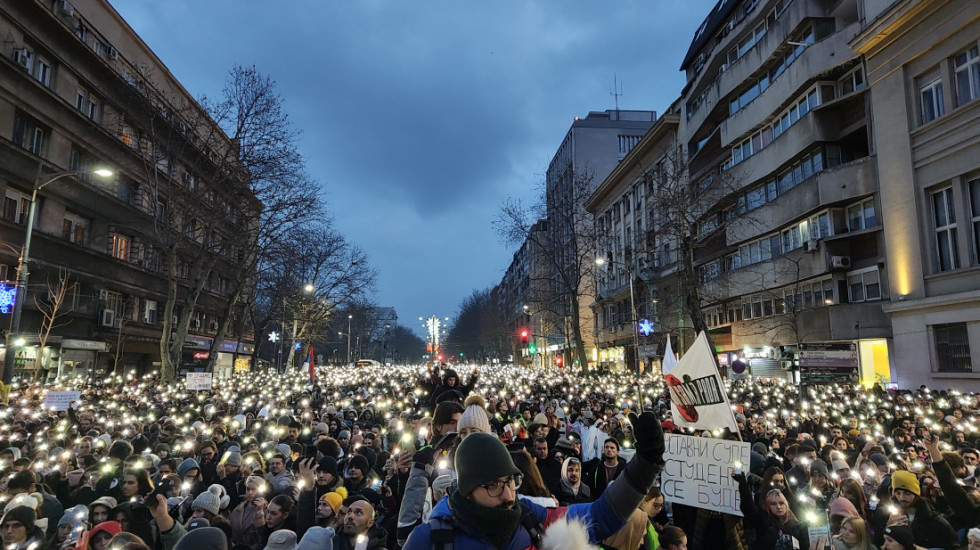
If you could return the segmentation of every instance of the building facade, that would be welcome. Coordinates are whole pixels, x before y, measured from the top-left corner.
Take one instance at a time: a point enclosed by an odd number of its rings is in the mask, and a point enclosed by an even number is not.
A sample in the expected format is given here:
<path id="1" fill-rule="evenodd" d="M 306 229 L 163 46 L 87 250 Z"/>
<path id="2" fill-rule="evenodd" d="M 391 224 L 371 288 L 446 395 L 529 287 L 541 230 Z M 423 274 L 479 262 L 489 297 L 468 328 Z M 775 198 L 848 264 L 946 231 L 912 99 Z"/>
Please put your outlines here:
<path id="1" fill-rule="evenodd" d="M 855 51 L 864 56 L 870 90 L 880 189 L 880 198 L 888 272 L 885 311 L 889 314 L 894 334 L 895 381 L 902 387 L 914 388 L 922 384 L 940 388 L 951 387 L 966 391 L 980 391 L 980 220 L 980 35 L 980 6 L 975 1 L 933 1 L 863 2 L 864 29 L 851 41 Z"/>
<path id="2" fill-rule="evenodd" d="M 595 296 L 594 276 L 596 252 L 595 228 L 592 217 L 584 208 L 586 200 L 651 127 L 656 119 L 656 111 L 607 110 L 603 112 L 590 112 L 584 119 L 576 118 L 562 141 L 546 172 L 546 211 L 549 235 L 548 247 L 554 258 L 549 276 L 551 283 L 547 296 L 534 300 L 543 304 L 553 322 L 549 323 L 548 341 L 558 343 L 555 352 L 563 354 L 565 363 L 575 358 L 576 334 L 581 335 L 587 362 L 598 361 L 591 307 Z"/>
<path id="3" fill-rule="evenodd" d="M 597 252 L 603 264 L 596 266 L 596 296 L 593 316 L 600 367 L 635 369 L 638 356 L 643 370 L 658 369 L 668 333 L 673 337 L 673 348 L 682 350 L 693 341 L 690 320 L 684 315 L 677 288 L 680 283 L 677 276 L 679 266 L 678 241 L 666 218 L 668 213 L 661 202 L 663 186 L 684 181 L 676 155 L 679 145 L 678 134 L 681 112 L 679 103 L 674 103 L 665 112 L 600 185 L 586 203 L 586 210 L 594 217 L 598 239 Z M 634 320 L 646 323 L 644 330 L 633 330 Z"/>
<path id="4" fill-rule="evenodd" d="M 745 372 L 760 376 L 784 377 L 796 366 L 806 367 L 815 354 L 830 358 L 846 378 L 857 375 L 864 381 L 890 381 L 888 345 L 893 331 L 881 304 L 895 295 L 888 274 L 869 97 L 864 61 L 848 44 L 863 30 L 859 1 L 779 0 L 721 0 L 697 31 L 682 65 L 687 77 L 680 128 L 690 182 L 701 211 L 692 252 L 706 318 L 721 364 L 747 366 Z"/>
<path id="5" fill-rule="evenodd" d="M 5 200 L 0 229 L 0 280 L 15 280 L 33 190 L 39 187 L 29 266 L 30 276 L 19 334 L 11 335 L 24 343 L 16 348 L 16 375 L 77 374 L 152 372 L 158 367 L 165 304 L 174 295 L 174 317 L 183 310 L 191 293 L 198 293 L 180 366 L 190 369 L 205 363 L 210 353 L 217 353 L 222 374 L 248 366 L 254 350 L 251 328 L 245 329 L 243 306 L 228 307 L 232 283 L 240 276 L 241 249 L 233 240 L 258 212 L 246 176 L 236 163 L 235 147 L 106 0 L 4 2 L 0 9 L 0 32 L 4 36 L 0 76 L 0 184 Z M 50 332 L 40 330 L 61 282 L 65 292 Z M 213 336 L 227 311 L 231 311 L 234 336 L 215 344 Z M 102 179 L 92 173 L 97 168 L 111 169 L 111 176 Z"/>

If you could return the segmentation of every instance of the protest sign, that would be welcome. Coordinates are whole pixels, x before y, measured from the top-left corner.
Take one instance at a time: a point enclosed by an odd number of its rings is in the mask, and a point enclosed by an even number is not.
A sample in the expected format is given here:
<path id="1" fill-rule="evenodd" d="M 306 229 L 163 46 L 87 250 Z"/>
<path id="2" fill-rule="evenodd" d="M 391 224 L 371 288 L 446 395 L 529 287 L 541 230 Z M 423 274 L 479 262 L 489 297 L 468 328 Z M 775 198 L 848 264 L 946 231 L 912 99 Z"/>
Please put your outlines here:
<path id="1" fill-rule="evenodd" d="M 200 372 L 188 372 L 186 376 L 186 389 L 191 391 L 204 390 L 212 390 L 212 373 Z"/>
<path id="2" fill-rule="evenodd" d="M 79 391 L 48 391 L 45 397 L 44 404 L 46 409 L 57 411 L 65 411 L 69 409 L 70 404 L 79 400 L 81 392 Z"/>
<path id="3" fill-rule="evenodd" d="M 674 434 L 666 434 L 665 466 L 661 474 L 661 489 L 667 501 L 734 515 L 742 516 L 737 482 L 731 477 L 732 470 L 747 471 L 750 463 L 750 447 L 749 443 Z"/>
<path id="4" fill-rule="evenodd" d="M 733 432 L 738 431 L 725 389 L 716 365 L 714 353 L 708 343 L 706 335 L 702 332 L 692 346 L 669 372 L 664 378 L 671 396 L 672 419 L 676 426 L 710 430 L 727 428 Z"/>

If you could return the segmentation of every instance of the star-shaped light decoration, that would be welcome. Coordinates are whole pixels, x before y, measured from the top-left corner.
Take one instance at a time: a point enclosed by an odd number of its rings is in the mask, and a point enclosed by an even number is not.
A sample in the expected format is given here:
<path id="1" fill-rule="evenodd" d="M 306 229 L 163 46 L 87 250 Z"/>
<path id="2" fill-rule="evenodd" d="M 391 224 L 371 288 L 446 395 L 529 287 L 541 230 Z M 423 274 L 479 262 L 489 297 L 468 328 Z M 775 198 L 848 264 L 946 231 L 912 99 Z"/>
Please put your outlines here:
<path id="1" fill-rule="evenodd" d="M 273 331 L 268 334 L 268 339 L 269 341 L 274 343 L 278 341 L 279 339 L 279 335 L 277 332 Z"/>
<path id="2" fill-rule="evenodd" d="M 654 326 L 652 322 L 648 319 L 642 319 L 639 323 L 638 329 L 644 336 L 648 336 L 655 331 Z"/>

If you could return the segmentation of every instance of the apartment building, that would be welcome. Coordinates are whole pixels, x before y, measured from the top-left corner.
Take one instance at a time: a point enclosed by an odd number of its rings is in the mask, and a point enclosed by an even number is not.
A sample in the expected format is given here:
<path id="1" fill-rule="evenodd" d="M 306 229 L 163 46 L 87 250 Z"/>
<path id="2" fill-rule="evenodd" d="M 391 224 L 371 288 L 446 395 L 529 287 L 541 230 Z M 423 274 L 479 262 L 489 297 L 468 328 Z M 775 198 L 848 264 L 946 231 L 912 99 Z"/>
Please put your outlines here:
<path id="1" fill-rule="evenodd" d="M 866 69 L 862 58 L 851 49 L 850 42 L 863 31 L 859 0 L 721 0 L 698 28 L 681 66 L 688 78 L 682 93 L 683 112 L 679 129 L 692 189 L 698 190 L 699 217 L 692 254 L 701 288 L 701 300 L 721 366 L 742 365 L 754 376 L 788 377 L 790 368 L 801 363 L 801 345 L 824 354 L 833 365 L 858 368 L 861 381 L 890 380 L 888 345 L 893 330 L 881 304 L 894 296 L 886 254 Z"/>
<path id="2" fill-rule="evenodd" d="M 966 391 L 980 391 L 980 99 L 980 4 L 967 0 L 941 1 L 864 2 L 864 29 L 850 41 L 855 51 L 864 56 L 872 108 L 880 191 L 879 197 L 888 275 L 882 274 L 884 309 L 890 316 L 893 333 L 894 379 L 901 387 L 951 387 Z"/>
<path id="3" fill-rule="evenodd" d="M 543 366 L 551 364 L 557 344 L 549 341 L 548 336 L 552 319 L 543 300 L 549 289 L 549 263 L 545 253 L 545 247 L 548 241 L 548 221 L 541 219 L 529 228 L 528 235 L 515 253 L 501 281 L 492 292 L 491 301 L 506 321 L 514 363 L 534 366 Z M 528 344 L 534 344 L 533 352 L 520 339 L 519 335 L 522 330 L 528 330 Z"/>
<path id="4" fill-rule="evenodd" d="M 594 300 L 595 236 L 592 216 L 585 210 L 584 205 L 589 196 L 639 141 L 656 120 L 656 111 L 606 110 L 602 112 L 591 112 L 584 118 L 576 118 L 565 135 L 546 172 L 546 208 L 549 236 L 549 248 L 555 256 L 550 277 L 552 282 L 548 296 L 536 300 L 545 304 L 554 322 L 550 323 L 549 341 L 561 342 L 555 353 L 564 353 L 567 361 L 574 353 L 576 331 L 581 336 L 589 363 L 598 360 L 591 305 Z M 565 273 L 578 273 L 576 277 L 559 277 L 557 266 L 562 266 Z M 578 327 L 571 314 L 574 307 L 578 309 Z"/>
<path id="5" fill-rule="evenodd" d="M 152 372 L 159 364 L 163 314 L 168 295 L 176 291 L 176 316 L 192 292 L 201 291 L 191 319 L 182 359 L 184 369 L 202 365 L 211 353 L 218 353 L 218 368 L 227 373 L 234 367 L 247 368 L 254 350 L 250 329 L 245 331 L 242 307 L 232 308 L 236 335 L 217 344 L 213 339 L 243 258 L 233 239 L 243 234 L 257 208 L 241 169 L 225 160 L 235 158 L 233 146 L 162 63 L 106 0 L 30 0 L 0 3 L 0 33 L 3 37 L 0 65 L 0 191 L 5 197 L 0 229 L 0 280 L 14 281 L 34 190 L 39 187 L 30 261 L 30 279 L 19 333 L 10 338 L 24 341 L 14 349 L 16 374 L 29 376 L 37 367 L 48 373 Z M 67 297 L 43 350 L 39 345 L 39 328 L 60 274 L 68 276 Z M 93 175 L 96 167 L 112 170 L 108 178 Z"/>
<path id="6" fill-rule="evenodd" d="M 674 102 L 601 184 L 585 204 L 586 210 L 594 217 L 598 239 L 597 252 L 602 264 L 596 266 L 596 296 L 593 314 L 599 363 L 601 367 L 635 369 L 638 356 L 642 370 L 658 370 L 668 334 L 672 336 L 674 349 L 685 349 L 694 339 L 690 321 L 683 313 L 680 290 L 678 242 L 676 232 L 670 230 L 666 219 L 669 213 L 664 206 L 664 187 L 684 176 L 677 154 L 679 144 L 678 133 L 682 111 L 679 102 Z M 634 318 L 638 323 L 646 320 L 648 329 L 634 328 Z"/>

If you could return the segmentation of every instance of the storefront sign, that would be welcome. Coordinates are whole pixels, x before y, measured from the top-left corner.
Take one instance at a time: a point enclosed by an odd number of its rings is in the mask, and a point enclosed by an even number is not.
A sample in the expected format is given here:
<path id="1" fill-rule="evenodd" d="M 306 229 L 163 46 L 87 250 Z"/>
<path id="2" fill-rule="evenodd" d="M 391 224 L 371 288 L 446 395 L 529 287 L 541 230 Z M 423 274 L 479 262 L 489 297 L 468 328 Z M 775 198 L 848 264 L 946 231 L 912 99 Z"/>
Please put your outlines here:
<path id="1" fill-rule="evenodd" d="M 839 383 L 850 384 L 859 383 L 859 361 L 857 345 L 853 343 L 812 343 L 808 344 L 799 344 L 799 362 L 801 382 L 812 384 L 834 384 Z"/>
<path id="2" fill-rule="evenodd" d="M 108 352 L 108 343 L 104 342 L 70 339 L 63 339 L 61 343 L 61 349 L 72 349 L 89 350 L 103 352 Z"/>
<path id="3" fill-rule="evenodd" d="M 193 353 L 193 358 L 196 360 L 206 360 L 210 357 L 210 352 L 199 351 Z"/>
<path id="4" fill-rule="evenodd" d="M 188 372 L 186 376 L 186 389 L 190 391 L 211 390 L 212 388 L 212 373 L 208 373 Z"/>
<path id="5" fill-rule="evenodd" d="M 80 399 L 81 391 L 49 391 L 45 396 L 44 404 L 46 409 L 56 411 L 67 411 L 71 403 L 76 402 Z"/>
<path id="6" fill-rule="evenodd" d="M 694 507 L 740 516 L 740 500 L 737 482 L 731 478 L 732 471 L 746 471 L 750 463 L 750 443 L 666 433 L 665 465 L 661 475 L 661 488 L 666 500 Z"/>
<path id="7" fill-rule="evenodd" d="M 202 349 L 210 349 L 213 339 L 199 336 L 187 335 L 185 338 L 185 342 L 184 347 Z"/>

